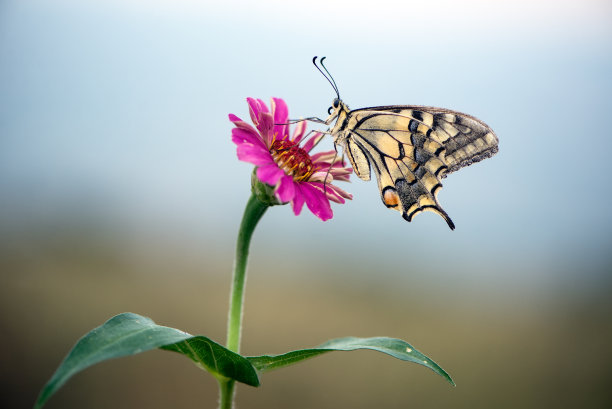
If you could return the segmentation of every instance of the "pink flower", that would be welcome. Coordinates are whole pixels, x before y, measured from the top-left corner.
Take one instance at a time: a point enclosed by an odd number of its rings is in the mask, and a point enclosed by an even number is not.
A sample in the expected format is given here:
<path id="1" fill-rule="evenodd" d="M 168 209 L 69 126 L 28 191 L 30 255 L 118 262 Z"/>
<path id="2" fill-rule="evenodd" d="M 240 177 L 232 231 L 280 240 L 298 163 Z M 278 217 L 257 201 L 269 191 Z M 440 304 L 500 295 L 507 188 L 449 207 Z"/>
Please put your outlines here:
<path id="1" fill-rule="evenodd" d="M 295 215 L 299 215 L 304 203 L 318 217 L 324 221 L 334 217 L 329 202 L 344 203 L 346 199 L 352 199 L 352 195 L 331 184 L 334 180 L 349 181 L 349 176 L 352 171 L 334 151 L 321 152 L 311 155 L 310 151 L 323 138 L 324 134 L 316 132 L 300 147 L 306 128 L 306 121 L 297 122 L 292 138 L 289 136 L 288 109 L 283 99 L 273 98 L 271 102 L 271 110 L 259 99 L 247 98 L 251 117 L 256 129 L 233 114 L 228 115 L 235 127 L 232 131 L 232 140 L 237 146 L 238 159 L 255 164 L 257 177 L 261 182 L 274 187 L 274 196 L 282 203 L 291 202 Z"/>

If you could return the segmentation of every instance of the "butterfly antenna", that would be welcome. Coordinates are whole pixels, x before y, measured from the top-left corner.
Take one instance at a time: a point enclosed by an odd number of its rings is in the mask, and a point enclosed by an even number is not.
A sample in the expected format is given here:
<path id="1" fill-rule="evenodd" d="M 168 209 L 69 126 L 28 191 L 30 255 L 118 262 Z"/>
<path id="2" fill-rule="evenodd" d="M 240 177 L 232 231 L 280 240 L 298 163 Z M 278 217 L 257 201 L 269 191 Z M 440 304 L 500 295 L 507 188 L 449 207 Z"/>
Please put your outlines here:
<path id="1" fill-rule="evenodd" d="M 336 93 L 339 99 L 339 93 L 337 88 L 335 84 L 335 82 L 333 82 L 333 78 L 328 77 L 329 74 L 327 70 L 323 65 L 322 62 L 326 57 L 322 57 L 321 61 L 320 59 L 321 64 L 327 73 L 328 75 L 317 65 L 317 56 L 315 56 L 312 61 L 315 66 L 320 72 L 327 80 L 330 84 Z"/>
<path id="2" fill-rule="evenodd" d="M 340 99 L 339 91 L 337 86 L 333 77 L 325 66 L 323 62 L 324 61 L 326 57 L 322 57 L 320 61 L 320 64 L 328 75 L 331 80 L 332 83 L 333 81 L 333 86 L 337 95 L 338 99 Z"/>

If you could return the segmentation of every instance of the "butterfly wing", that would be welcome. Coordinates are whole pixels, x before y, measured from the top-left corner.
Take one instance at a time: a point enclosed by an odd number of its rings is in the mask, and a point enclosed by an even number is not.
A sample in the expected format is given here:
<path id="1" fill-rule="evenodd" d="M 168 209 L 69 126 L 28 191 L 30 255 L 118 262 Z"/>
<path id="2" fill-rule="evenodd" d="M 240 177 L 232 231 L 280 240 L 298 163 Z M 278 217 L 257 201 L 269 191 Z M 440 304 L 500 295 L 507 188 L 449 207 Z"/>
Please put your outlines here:
<path id="1" fill-rule="evenodd" d="M 416 106 L 407 108 L 406 114 L 413 116 L 427 126 L 433 129 L 434 135 L 444 145 L 446 164 L 448 168 L 443 176 L 492 156 L 498 151 L 498 138 L 490 127 L 478 119 L 470 115 L 441 108 Z"/>
<path id="2" fill-rule="evenodd" d="M 391 106 L 359 109 L 349 113 L 343 129 L 338 130 L 344 136 L 337 139 L 343 146 L 357 176 L 364 180 L 369 180 L 372 168 L 377 179 L 382 201 L 388 207 L 399 211 L 408 222 L 421 211 L 433 211 L 443 217 L 452 230 L 454 223 L 440 205 L 437 196 L 442 186 L 441 179 L 451 172 L 492 155 L 497 151 L 497 137 L 488 126 L 474 117 L 456 112 L 437 108 L 410 106 Z"/>

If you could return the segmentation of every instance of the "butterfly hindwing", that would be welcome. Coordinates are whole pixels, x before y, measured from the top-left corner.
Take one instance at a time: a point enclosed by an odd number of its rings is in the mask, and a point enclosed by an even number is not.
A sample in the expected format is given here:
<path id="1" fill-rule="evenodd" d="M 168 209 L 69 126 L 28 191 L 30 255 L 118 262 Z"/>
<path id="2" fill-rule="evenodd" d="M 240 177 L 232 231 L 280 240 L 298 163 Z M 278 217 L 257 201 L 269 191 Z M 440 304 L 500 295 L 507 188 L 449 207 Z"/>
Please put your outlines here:
<path id="1" fill-rule="evenodd" d="M 335 138 L 343 147 L 358 177 L 369 181 L 371 168 L 377 179 L 382 201 L 388 207 L 399 211 L 406 220 L 411 221 L 415 214 L 427 210 L 436 212 L 445 219 L 450 228 L 454 230 L 454 224 L 437 200 L 437 195 L 441 188 L 441 178 L 458 169 L 491 156 L 497 151 L 497 138 L 489 127 L 477 119 L 468 115 L 439 108 L 412 106 L 390 106 L 359 109 L 348 112 L 341 126 L 332 132 L 343 136 Z"/>
<path id="2" fill-rule="evenodd" d="M 356 175 L 360 178 L 365 181 L 369 181 L 371 172 L 370 165 L 370 161 L 368 158 L 366 153 L 363 148 L 359 146 L 357 142 L 351 139 L 346 139 L 345 151 L 354 170 Z"/>

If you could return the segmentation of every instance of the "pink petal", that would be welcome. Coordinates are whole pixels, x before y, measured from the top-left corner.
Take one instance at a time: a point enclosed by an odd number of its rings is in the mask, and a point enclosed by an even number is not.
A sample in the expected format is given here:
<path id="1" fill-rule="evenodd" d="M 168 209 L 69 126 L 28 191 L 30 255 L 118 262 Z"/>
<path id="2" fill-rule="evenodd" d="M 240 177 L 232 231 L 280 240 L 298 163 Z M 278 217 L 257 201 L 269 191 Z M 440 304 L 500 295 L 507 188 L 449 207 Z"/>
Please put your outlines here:
<path id="1" fill-rule="evenodd" d="M 232 140 L 235 144 L 239 145 L 245 143 L 255 145 L 267 150 L 267 148 L 264 143 L 261 139 L 260 135 L 256 132 L 255 133 L 249 132 L 243 129 L 238 128 L 234 128 L 232 131 Z"/>
<path id="2" fill-rule="evenodd" d="M 344 172 L 340 174 L 337 174 L 332 171 L 332 174 L 334 178 L 334 180 L 339 181 L 343 181 L 350 182 L 350 174 L 352 171 L 353 170 L 345 172 Z"/>
<path id="3" fill-rule="evenodd" d="M 304 135 L 306 128 L 306 121 L 298 121 L 296 125 L 293 135 L 292 140 L 298 145 Z"/>
<path id="4" fill-rule="evenodd" d="M 349 177 L 352 172 L 353 174 L 353 169 L 350 167 L 343 167 L 344 165 L 343 163 L 337 162 L 332 166 L 330 172 L 333 176 L 335 180 L 350 181 Z"/>
<path id="5" fill-rule="evenodd" d="M 303 147 L 303 149 L 307 152 L 308 152 L 323 138 L 324 134 L 317 132 L 311 137 L 307 140 Z"/>
<path id="6" fill-rule="evenodd" d="M 335 162 L 338 158 L 342 158 L 340 154 L 333 150 L 329 151 L 319 152 L 313 155 L 311 155 L 311 160 L 314 162 L 319 162 L 326 163 L 328 168 L 330 163 Z"/>
<path id="7" fill-rule="evenodd" d="M 334 185 L 332 187 L 335 193 L 339 194 L 341 196 L 346 199 L 352 200 L 353 196 L 353 195 Z"/>
<path id="8" fill-rule="evenodd" d="M 332 168 L 335 169 L 349 169 L 347 170 L 353 169 L 349 166 L 350 167 L 346 167 L 346 163 L 341 156 L 332 164 Z"/>
<path id="9" fill-rule="evenodd" d="M 333 201 L 337 203 L 344 204 L 345 202 L 345 198 L 352 199 L 352 195 L 348 194 L 347 192 L 343 191 L 336 186 L 332 185 L 327 185 L 325 188 L 325 193 L 329 200 Z"/>
<path id="10" fill-rule="evenodd" d="M 239 117 L 235 115 L 230 113 L 228 116 L 230 121 L 233 122 L 243 122 Z"/>
<path id="11" fill-rule="evenodd" d="M 294 197 L 291 203 L 294 213 L 297 217 L 300 214 L 304 203 L 304 196 L 303 192 L 301 188 L 301 184 L 294 184 L 294 191 L 295 189 Z"/>
<path id="12" fill-rule="evenodd" d="M 257 175 L 259 179 L 263 182 L 269 184 L 267 185 L 275 186 L 284 174 L 283 170 L 278 167 L 276 163 L 271 163 L 264 166 L 257 167 Z"/>
<path id="13" fill-rule="evenodd" d="M 266 164 L 274 163 L 273 159 L 268 151 L 258 146 L 247 144 L 242 144 L 237 146 L 237 154 L 239 159 L 243 161 L 249 162 L 257 166 L 268 165 Z"/>
<path id="14" fill-rule="evenodd" d="M 259 102 L 255 99 L 250 97 L 246 99 L 249 106 L 249 111 L 251 118 L 252 122 L 257 126 L 259 123 L 260 114 L 261 110 L 259 104 Z"/>
<path id="15" fill-rule="evenodd" d="M 331 194 L 329 189 L 328 188 L 326 195 L 328 199 L 329 200 L 339 204 L 344 204 L 345 202 L 345 200 L 337 195 L 335 196 Z"/>
<path id="16" fill-rule="evenodd" d="M 257 133 L 257 132 L 254 127 L 253 127 L 249 124 L 243 121 L 238 117 L 232 114 L 229 114 L 229 118 L 234 124 L 237 128 L 243 129 L 246 131 L 250 132 Z"/>
<path id="17" fill-rule="evenodd" d="M 273 136 L 274 125 L 274 121 L 271 113 L 261 113 L 260 117 L 260 121 L 257 127 L 263 139 L 267 146 L 271 146 L 274 135 Z"/>
<path id="18" fill-rule="evenodd" d="M 277 98 L 272 98 L 271 106 L 272 112 L 274 116 L 274 132 L 277 136 L 277 138 L 284 137 L 288 134 L 289 126 L 286 124 L 288 120 L 288 109 L 287 105 L 283 99 Z"/>
<path id="19" fill-rule="evenodd" d="M 341 204 L 345 203 L 345 200 L 338 194 L 334 190 L 335 186 L 330 184 L 314 183 L 310 183 L 313 187 L 325 195 L 328 199 Z"/>
<path id="20" fill-rule="evenodd" d="M 272 98 L 272 102 L 271 105 L 274 109 L 273 110 L 275 122 L 286 122 L 288 118 L 288 108 L 286 103 L 283 99 L 279 98 Z"/>
<path id="21" fill-rule="evenodd" d="M 329 201 L 322 191 L 319 190 L 310 184 L 308 183 L 302 183 L 300 187 L 301 187 L 304 197 L 306 204 L 313 214 L 314 214 L 322 220 L 325 221 L 332 218 L 333 214 Z"/>
<path id="22" fill-rule="evenodd" d="M 350 178 L 348 174 L 344 175 L 334 175 L 334 180 L 337 181 L 350 182 Z"/>
<path id="23" fill-rule="evenodd" d="M 267 107 L 267 106 L 263 100 L 259 99 L 257 99 L 257 101 L 259 105 L 260 111 L 263 113 L 268 113 L 270 112 Z"/>
<path id="24" fill-rule="evenodd" d="M 276 196 L 280 201 L 285 203 L 291 201 L 296 196 L 296 192 L 295 188 L 296 184 L 291 176 L 286 175 L 280 179 L 280 183 L 278 187 L 275 192 Z"/>
<path id="25" fill-rule="evenodd" d="M 321 170 L 316 172 L 310 176 L 309 181 L 314 182 L 324 182 L 331 183 L 333 180 L 333 176 L 326 170 Z"/>

